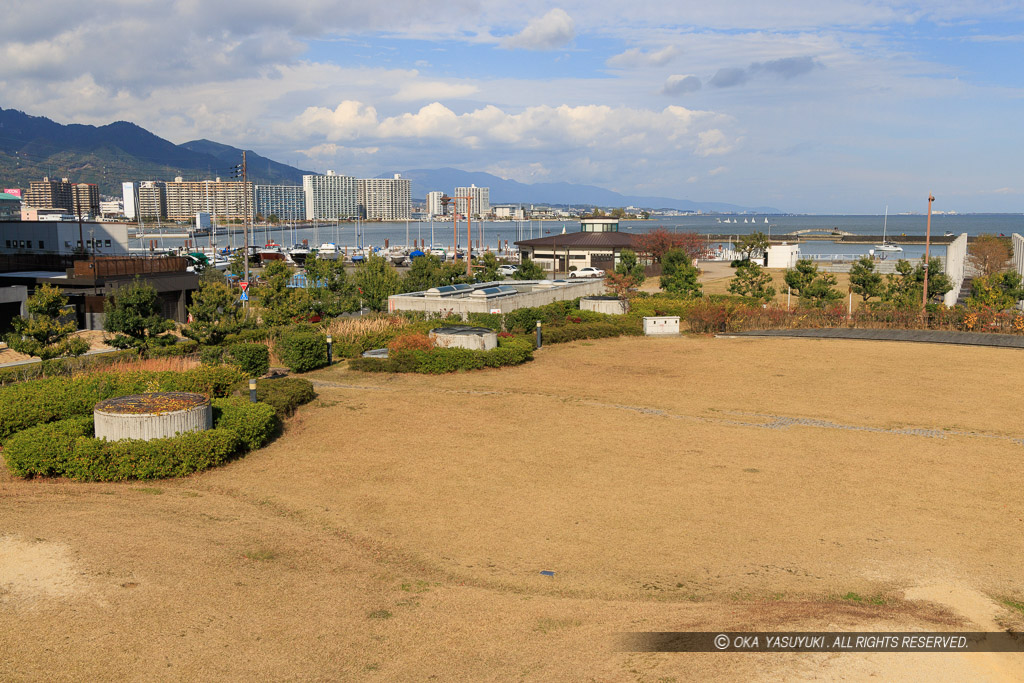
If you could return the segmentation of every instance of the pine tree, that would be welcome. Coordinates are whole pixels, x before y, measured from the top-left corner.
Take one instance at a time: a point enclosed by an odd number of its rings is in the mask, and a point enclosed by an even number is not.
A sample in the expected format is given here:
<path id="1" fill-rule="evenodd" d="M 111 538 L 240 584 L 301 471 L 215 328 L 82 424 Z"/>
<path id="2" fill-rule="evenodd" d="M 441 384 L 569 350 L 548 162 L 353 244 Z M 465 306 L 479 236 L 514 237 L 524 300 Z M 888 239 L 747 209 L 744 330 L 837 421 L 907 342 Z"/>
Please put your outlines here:
<path id="1" fill-rule="evenodd" d="M 120 287 L 105 303 L 105 313 L 104 330 L 116 334 L 110 343 L 116 348 L 135 348 L 144 357 L 152 345 L 163 345 L 174 342 L 174 337 L 163 334 L 175 328 L 175 323 L 163 316 L 161 302 L 155 288 L 136 277 L 131 284 Z"/>
<path id="2" fill-rule="evenodd" d="M 6 336 L 5 341 L 12 350 L 45 360 L 65 356 L 80 356 L 89 349 L 89 344 L 81 339 L 70 337 L 77 329 L 77 324 L 73 319 L 62 323 L 63 310 L 69 300 L 62 295 L 60 289 L 44 283 L 26 302 L 27 317 L 17 317 L 12 320 L 13 332 Z"/>

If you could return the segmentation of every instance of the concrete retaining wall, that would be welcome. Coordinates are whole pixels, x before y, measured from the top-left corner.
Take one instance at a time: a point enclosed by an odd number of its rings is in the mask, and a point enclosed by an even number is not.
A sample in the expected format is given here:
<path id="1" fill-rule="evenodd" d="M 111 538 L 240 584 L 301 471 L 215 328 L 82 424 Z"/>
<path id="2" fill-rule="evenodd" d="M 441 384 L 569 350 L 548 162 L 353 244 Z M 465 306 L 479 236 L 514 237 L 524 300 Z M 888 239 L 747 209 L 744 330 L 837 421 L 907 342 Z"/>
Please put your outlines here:
<path id="1" fill-rule="evenodd" d="M 643 326 L 644 334 L 652 336 L 661 335 L 678 335 L 680 330 L 680 316 L 652 316 L 643 318 Z"/>

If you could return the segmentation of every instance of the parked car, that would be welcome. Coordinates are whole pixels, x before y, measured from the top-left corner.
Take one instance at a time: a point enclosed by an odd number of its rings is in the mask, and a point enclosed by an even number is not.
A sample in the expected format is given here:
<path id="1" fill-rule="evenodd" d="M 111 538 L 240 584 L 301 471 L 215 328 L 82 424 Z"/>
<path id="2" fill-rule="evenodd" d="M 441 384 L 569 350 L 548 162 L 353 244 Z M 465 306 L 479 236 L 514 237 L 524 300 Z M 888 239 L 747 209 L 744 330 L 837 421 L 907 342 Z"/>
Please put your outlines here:
<path id="1" fill-rule="evenodd" d="M 518 266 L 510 264 L 502 264 L 498 269 L 499 273 L 504 276 L 513 276 L 518 270 Z"/>
<path id="2" fill-rule="evenodd" d="M 605 277 L 605 270 L 593 267 L 585 267 L 578 270 L 570 272 L 570 278 L 578 278 L 580 277 L 585 278 L 594 277 L 601 278 Z"/>

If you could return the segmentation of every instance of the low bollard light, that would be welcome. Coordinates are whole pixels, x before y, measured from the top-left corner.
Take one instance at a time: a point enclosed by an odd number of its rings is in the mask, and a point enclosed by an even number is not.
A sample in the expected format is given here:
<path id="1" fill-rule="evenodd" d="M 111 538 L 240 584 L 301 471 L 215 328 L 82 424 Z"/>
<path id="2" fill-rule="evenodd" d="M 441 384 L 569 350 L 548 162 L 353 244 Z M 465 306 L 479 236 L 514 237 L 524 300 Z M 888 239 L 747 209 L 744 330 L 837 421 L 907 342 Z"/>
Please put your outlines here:
<path id="1" fill-rule="evenodd" d="M 536 348 L 541 348 L 542 344 L 542 323 L 538 320 L 536 323 Z"/>
<path id="2" fill-rule="evenodd" d="M 249 379 L 249 386 L 250 402 L 254 403 L 257 402 L 257 379 Z"/>
<path id="3" fill-rule="evenodd" d="M 326 337 L 327 347 L 327 364 L 329 367 L 332 363 L 332 335 L 328 334 Z"/>

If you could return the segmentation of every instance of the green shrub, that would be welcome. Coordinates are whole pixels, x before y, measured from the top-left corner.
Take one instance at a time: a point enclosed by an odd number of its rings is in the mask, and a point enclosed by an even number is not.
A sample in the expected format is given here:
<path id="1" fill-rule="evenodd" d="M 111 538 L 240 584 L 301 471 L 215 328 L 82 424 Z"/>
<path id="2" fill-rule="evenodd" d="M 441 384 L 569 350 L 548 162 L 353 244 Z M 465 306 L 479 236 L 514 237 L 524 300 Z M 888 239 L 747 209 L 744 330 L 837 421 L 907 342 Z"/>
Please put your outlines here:
<path id="1" fill-rule="evenodd" d="M 503 323 L 504 317 L 502 314 L 482 313 L 468 313 L 467 318 L 468 324 L 487 328 L 499 331 L 503 330 Z"/>
<path id="2" fill-rule="evenodd" d="M 299 406 L 312 401 L 316 396 L 312 383 L 302 378 L 290 377 L 286 378 L 261 379 L 257 381 L 257 401 L 273 406 L 280 420 L 291 416 Z M 235 384 L 231 389 L 230 394 L 248 398 L 248 382 L 244 381 Z"/>
<path id="3" fill-rule="evenodd" d="M 259 377 L 269 372 L 269 349 L 265 344 L 257 343 L 242 343 L 232 344 L 228 349 L 229 363 L 240 368 L 251 377 Z"/>
<path id="4" fill-rule="evenodd" d="M 91 416 L 74 418 L 50 424 L 42 424 L 22 431 L 9 438 L 4 446 L 3 453 L 8 469 L 13 475 L 21 477 L 42 476 L 56 476 L 64 473 L 69 455 L 77 438 L 85 436 L 93 436 L 93 420 Z"/>
<path id="5" fill-rule="evenodd" d="M 394 373 L 411 372 L 427 374 L 441 374 L 463 370 L 474 370 L 489 367 L 499 367 L 520 364 L 532 359 L 534 347 L 531 339 L 523 337 L 508 339 L 500 339 L 498 348 L 486 351 L 452 348 L 436 348 L 428 351 L 416 350 L 406 350 L 389 353 L 388 359 L 362 358 L 349 360 L 349 368 L 367 372 L 383 372 Z"/>
<path id="6" fill-rule="evenodd" d="M 115 481 L 127 479 L 144 479 L 187 475 L 222 463 L 239 449 L 240 438 L 236 430 L 218 429 L 188 433 L 167 439 L 106 441 L 92 438 L 92 418 L 76 418 L 30 428 L 17 434 L 5 444 L 4 455 L 11 473 L 21 477 L 61 475 L 84 481 Z"/>
<path id="7" fill-rule="evenodd" d="M 542 341 L 546 344 L 554 344 L 583 339 L 590 339 L 616 337 L 624 335 L 637 335 L 642 334 L 642 327 L 638 318 L 621 318 L 613 322 L 596 322 L 561 325 L 542 329 Z"/>
<path id="8" fill-rule="evenodd" d="M 277 338 L 275 349 L 275 353 L 292 372 L 305 372 L 327 365 L 327 345 L 325 335 L 316 330 L 300 328 L 284 332 Z"/>
<path id="9" fill-rule="evenodd" d="M 213 397 L 225 397 L 231 385 L 246 377 L 240 369 L 228 366 L 203 366 L 183 372 L 161 372 L 141 371 L 122 373 L 98 373 L 75 378 L 60 377 L 29 381 L 0 388 L 0 443 L 5 442 L 12 434 L 33 426 L 77 416 L 90 416 L 96 403 L 108 398 L 152 391 L 182 391 L 200 393 Z"/>
<path id="10" fill-rule="evenodd" d="M 230 397 L 212 401 L 214 412 L 214 428 L 230 431 L 237 435 L 241 444 L 248 450 L 256 450 L 269 441 L 278 428 L 279 422 L 274 407 L 262 402 L 252 403 L 242 397 Z"/>
<path id="11" fill-rule="evenodd" d="M 225 350 L 219 346 L 203 346 L 200 351 L 200 362 L 204 365 L 218 365 L 222 363 Z"/>
<path id="12" fill-rule="evenodd" d="M 173 357 L 192 354 L 199 351 L 199 344 L 195 340 L 187 339 L 181 339 L 176 342 L 163 346 L 154 346 L 150 348 L 147 355 L 152 358 L 169 357 Z"/>

